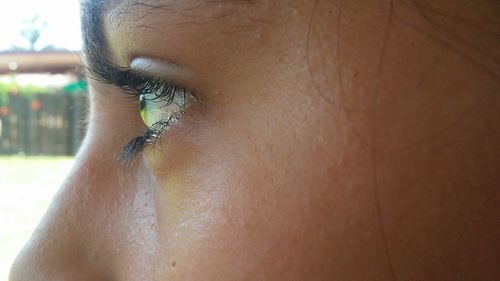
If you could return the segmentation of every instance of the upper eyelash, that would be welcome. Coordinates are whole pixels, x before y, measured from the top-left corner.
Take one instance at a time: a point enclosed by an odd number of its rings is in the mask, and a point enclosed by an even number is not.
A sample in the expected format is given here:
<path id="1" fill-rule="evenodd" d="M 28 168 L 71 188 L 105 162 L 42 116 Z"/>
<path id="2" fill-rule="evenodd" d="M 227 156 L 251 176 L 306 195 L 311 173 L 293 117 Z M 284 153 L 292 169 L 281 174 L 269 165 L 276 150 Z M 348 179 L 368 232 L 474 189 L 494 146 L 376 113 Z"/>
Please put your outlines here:
<path id="1" fill-rule="evenodd" d="M 147 81 L 137 90 L 131 93 L 133 95 L 137 97 L 143 94 L 149 94 L 156 93 L 160 92 L 161 94 L 156 96 L 155 98 L 148 100 L 153 100 L 160 99 L 165 102 L 169 105 L 175 100 L 176 95 L 181 94 L 184 100 L 185 100 L 188 93 L 195 96 L 194 92 L 190 91 L 185 88 L 170 82 L 158 79 L 154 79 L 156 80 L 151 80 Z M 161 92 L 158 90 L 162 90 Z"/>
<path id="2" fill-rule="evenodd" d="M 166 89 L 172 92 L 162 95 L 165 96 L 174 97 L 171 93 L 182 92 L 190 94 L 196 101 L 200 101 L 195 92 L 170 81 L 159 79 L 138 70 L 127 67 L 120 67 L 107 60 L 98 61 L 92 60 L 86 67 L 89 78 L 90 78 L 102 83 L 114 85 L 122 89 L 125 93 L 130 95 L 136 99 L 138 98 L 143 90 L 148 90 L 150 92 L 154 92 L 161 86 L 166 86 Z M 145 89 L 144 86 L 148 87 Z"/>
<path id="3" fill-rule="evenodd" d="M 87 72 L 87 77 L 96 81 L 106 84 L 110 84 L 119 87 L 128 93 L 134 92 L 137 88 L 137 87 L 145 82 L 146 76 L 141 72 L 137 70 L 126 67 L 122 67 L 118 66 L 106 59 L 91 58 L 87 62 L 85 69 Z"/>

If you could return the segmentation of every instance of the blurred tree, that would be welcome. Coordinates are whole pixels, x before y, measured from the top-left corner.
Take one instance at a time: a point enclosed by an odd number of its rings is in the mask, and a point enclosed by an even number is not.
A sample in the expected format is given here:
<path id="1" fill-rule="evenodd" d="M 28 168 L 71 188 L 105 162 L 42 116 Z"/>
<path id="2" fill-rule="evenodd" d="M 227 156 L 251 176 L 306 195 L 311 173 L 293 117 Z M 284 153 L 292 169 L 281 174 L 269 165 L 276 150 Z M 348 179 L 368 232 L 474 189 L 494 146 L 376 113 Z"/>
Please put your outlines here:
<path id="1" fill-rule="evenodd" d="M 35 51 L 36 49 L 36 44 L 40 37 L 43 31 L 47 26 L 47 22 L 45 20 L 41 20 L 38 15 L 35 15 L 34 17 L 30 19 L 23 22 L 24 26 L 20 31 L 22 36 L 27 40 L 28 40 L 30 45 L 29 50 L 31 51 Z"/>
<path id="2" fill-rule="evenodd" d="M 58 47 L 52 44 L 50 44 L 46 46 L 41 49 L 41 51 L 57 51 L 62 50 L 62 48 L 58 48 Z"/>

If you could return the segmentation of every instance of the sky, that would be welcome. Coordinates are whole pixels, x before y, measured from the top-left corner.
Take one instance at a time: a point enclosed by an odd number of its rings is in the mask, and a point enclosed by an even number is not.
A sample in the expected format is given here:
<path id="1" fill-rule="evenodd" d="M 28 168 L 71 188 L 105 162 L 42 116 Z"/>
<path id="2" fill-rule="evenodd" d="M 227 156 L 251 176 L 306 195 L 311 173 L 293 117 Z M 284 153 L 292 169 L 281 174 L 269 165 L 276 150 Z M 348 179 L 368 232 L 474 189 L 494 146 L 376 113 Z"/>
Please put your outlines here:
<path id="1" fill-rule="evenodd" d="M 43 30 L 39 39 L 36 45 L 36 49 L 41 49 L 49 45 L 62 49 L 77 50 L 81 49 L 80 21 L 79 16 L 79 0 L 0 0 L 0 51 L 8 50 L 15 46 L 25 48 L 29 47 L 28 41 L 21 35 L 20 31 L 25 24 L 23 22 L 38 16 L 40 22 L 46 22 L 46 26 Z"/>

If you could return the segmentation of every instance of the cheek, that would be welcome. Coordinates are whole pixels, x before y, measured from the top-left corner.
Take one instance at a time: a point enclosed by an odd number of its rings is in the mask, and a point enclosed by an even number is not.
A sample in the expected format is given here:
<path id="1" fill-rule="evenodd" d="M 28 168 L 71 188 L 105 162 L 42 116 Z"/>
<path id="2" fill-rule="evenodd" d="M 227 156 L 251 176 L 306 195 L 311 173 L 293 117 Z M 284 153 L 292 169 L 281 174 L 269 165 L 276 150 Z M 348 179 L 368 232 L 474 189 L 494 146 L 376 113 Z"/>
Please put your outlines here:
<path id="1" fill-rule="evenodd" d="M 355 193 L 363 188 L 359 183 L 348 182 L 351 189 L 345 189 L 344 175 L 348 172 L 362 174 L 367 166 L 353 163 L 343 167 L 345 156 L 356 149 L 349 146 L 349 137 L 339 117 L 326 106 L 298 90 L 281 88 L 283 92 L 264 91 L 266 95 L 235 99 L 207 115 L 204 126 L 191 127 L 193 121 L 188 118 L 182 125 L 168 133 L 149 158 L 161 185 L 162 203 L 159 209 L 159 221 L 165 249 L 168 254 L 164 264 L 176 264 L 175 269 L 171 267 L 165 269 L 164 275 L 172 278 L 186 272 L 202 276 L 236 278 L 241 275 L 250 276 L 257 273 L 268 278 L 280 279 L 284 271 L 291 275 L 304 274 L 303 269 L 330 268 L 324 264 L 330 262 L 324 256 L 332 256 L 330 251 L 341 243 L 355 239 L 348 239 L 334 229 L 346 227 L 346 220 L 364 206 L 372 204 L 364 192 Z M 361 215 L 356 213 L 355 221 L 365 229 L 371 228 L 370 220 L 357 220 Z M 343 239 L 334 240 L 332 235 L 339 236 Z M 348 199 L 356 199 L 349 206 Z M 338 252 L 347 247 L 337 247 Z M 283 97 L 293 95 L 293 99 Z"/>

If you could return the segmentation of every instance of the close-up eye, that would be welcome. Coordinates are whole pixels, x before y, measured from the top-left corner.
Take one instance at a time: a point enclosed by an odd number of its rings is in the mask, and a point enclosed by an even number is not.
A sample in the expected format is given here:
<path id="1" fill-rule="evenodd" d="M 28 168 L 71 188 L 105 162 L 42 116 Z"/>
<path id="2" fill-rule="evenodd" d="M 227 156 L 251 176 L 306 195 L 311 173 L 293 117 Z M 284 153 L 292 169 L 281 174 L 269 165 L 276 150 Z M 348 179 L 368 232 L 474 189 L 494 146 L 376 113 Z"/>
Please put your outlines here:
<path id="1" fill-rule="evenodd" d="M 154 127 L 155 124 L 168 122 L 167 123 L 172 124 L 178 120 L 182 115 L 185 109 L 188 105 L 187 98 L 190 93 L 186 90 L 166 82 L 156 81 L 149 81 L 151 82 L 146 82 L 139 94 L 140 108 L 141 117 L 146 126 L 150 128 Z"/>
<path id="2" fill-rule="evenodd" d="M 136 155 L 147 147 L 153 145 L 171 127 L 180 121 L 186 110 L 192 103 L 199 101 L 193 89 L 186 87 L 175 81 L 180 80 L 189 80 L 191 73 L 186 69 L 168 61 L 152 58 L 140 57 L 133 59 L 129 67 L 121 67 L 106 59 L 100 59 L 90 55 L 88 59 L 88 65 L 87 69 L 91 79 L 100 83 L 113 85 L 119 87 L 123 93 L 131 97 L 133 102 L 139 104 L 136 112 L 130 114 L 139 114 L 146 128 L 142 135 L 136 136 L 123 147 L 119 156 L 120 163 L 128 164 Z"/>
<path id="3" fill-rule="evenodd" d="M 133 139 L 122 150 L 121 160 L 128 162 L 139 152 L 148 146 L 153 144 L 172 126 L 176 125 L 181 119 L 186 109 L 190 106 L 192 102 L 197 100 L 193 91 L 177 85 L 171 82 L 165 81 L 158 79 L 151 79 L 143 77 L 144 81 L 133 94 L 139 99 L 140 109 L 139 107 L 141 117 L 147 129 L 144 134 Z"/>

